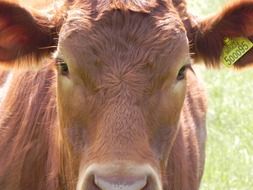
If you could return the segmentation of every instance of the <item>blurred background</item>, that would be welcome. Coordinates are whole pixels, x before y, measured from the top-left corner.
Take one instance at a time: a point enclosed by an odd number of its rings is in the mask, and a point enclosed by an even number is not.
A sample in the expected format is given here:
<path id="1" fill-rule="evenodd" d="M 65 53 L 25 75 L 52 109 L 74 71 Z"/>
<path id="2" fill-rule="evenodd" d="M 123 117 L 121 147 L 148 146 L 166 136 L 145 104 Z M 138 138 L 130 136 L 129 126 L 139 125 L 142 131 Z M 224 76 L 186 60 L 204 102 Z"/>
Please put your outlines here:
<path id="1" fill-rule="evenodd" d="M 201 66 L 197 66 L 197 71 L 204 81 L 208 95 L 209 104 L 207 124 L 208 136 L 205 172 L 203 177 L 201 190 L 249 190 L 253 189 L 253 69 L 251 68 L 241 71 L 236 71 L 224 68 L 220 70 L 208 70 Z M 220 10 L 223 4 L 231 2 L 231 0 L 188 0 L 189 10 L 195 15 L 201 17 L 208 15 Z M 20 2 L 25 2 L 26 5 L 34 6 L 34 0 L 17 0 Z M 41 0 L 41 4 L 36 6 L 44 6 L 53 0 Z"/>
<path id="2" fill-rule="evenodd" d="M 223 68 L 222 70 L 207 70 L 202 66 L 198 66 L 197 69 L 204 81 L 208 95 L 208 104 L 209 102 L 207 125 L 208 135 L 205 171 L 201 190 L 249 190 L 253 189 L 253 67 L 247 69 L 242 71 L 237 71 L 230 69 Z M 188 0 L 188 7 L 192 13 L 200 17 L 208 15 L 220 10 L 225 3 L 233 2 L 230 0 Z"/>

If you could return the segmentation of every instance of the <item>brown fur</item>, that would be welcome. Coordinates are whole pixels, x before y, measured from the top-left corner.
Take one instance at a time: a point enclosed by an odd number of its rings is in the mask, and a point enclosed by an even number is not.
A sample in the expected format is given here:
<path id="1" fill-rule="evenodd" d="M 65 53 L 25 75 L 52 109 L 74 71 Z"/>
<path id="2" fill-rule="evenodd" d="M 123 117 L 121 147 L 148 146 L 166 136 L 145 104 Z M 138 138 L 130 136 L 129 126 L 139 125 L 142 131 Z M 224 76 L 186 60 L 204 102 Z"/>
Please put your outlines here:
<path id="1" fill-rule="evenodd" d="M 8 92 L 0 106 L 1 115 L 0 120 L 0 190 L 24 190 L 28 189 L 41 190 L 74 190 L 80 179 L 80 173 L 94 163 L 105 164 L 122 161 L 139 165 L 145 163 L 152 167 L 157 174 L 164 190 L 198 190 L 204 167 L 206 131 L 205 127 L 206 101 L 202 86 L 189 65 L 186 74 L 187 80 L 176 80 L 179 70 L 189 59 L 188 43 L 185 33 L 193 44 L 191 50 L 197 58 L 202 57 L 207 63 L 215 65 L 218 59 L 211 46 L 220 46 L 212 43 L 217 34 L 208 29 L 213 27 L 220 33 L 219 21 L 229 20 L 236 11 L 247 15 L 244 20 L 251 16 L 251 12 L 244 8 L 244 2 L 250 8 L 252 3 L 243 1 L 226 9 L 220 14 L 197 25 L 193 24 L 192 17 L 187 14 L 185 1 L 107 0 L 100 1 L 82 0 L 72 1 L 68 0 L 50 19 L 39 13 L 30 12 L 13 4 L 1 2 L 0 7 L 14 11 L 14 15 L 0 14 L 0 58 L 8 68 L 15 67 L 28 67 L 30 59 L 37 61 L 50 53 L 58 45 L 56 55 L 68 64 L 69 74 L 63 75 L 59 65 L 57 73 L 53 67 L 54 61 L 46 59 L 43 68 L 39 71 L 11 71 L 13 75 Z M 251 27 L 246 27 L 240 35 L 251 35 Z M 25 36 L 26 47 L 19 41 Z M 37 48 L 49 45 L 47 50 Z M 20 19 L 15 18 L 16 13 L 21 14 Z M 16 31 L 23 31 L 23 36 Z M 244 60 L 245 65 L 251 63 Z M 60 39 L 54 39 L 58 34 Z M 204 44 L 208 45 L 208 52 Z"/>
<path id="2" fill-rule="evenodd" d="M 54 17 L 52 18 L 42 16 L 40 12 L 32 10 L 26 10 L 25 8 L 21 8 L 18 4 L 2 1 L 0 9 L 0 51 L 0 58 L 1 64 L 4 68 L 8 68 L 11 62 L 18 68 L 24 68 L 23 62 L 29 63 L 29 66 L 25 64 L 25 67 L 36 67 L 43 57 L 47 56 L 55 49 L 58 37 L 57 36 L 58 31 L 59 33 L 59 28 L 62 23 L 63 14 L 64 6 L 58 11 L 53 10 L 49 13 L 52 14 L 53 11 Z M 15 15 L 10 13 L 15 12 Z M 31 35 L 34 38 L 30 38 Z"/>
<path id="3" fill-rule="evenodd" d="M 55 97 L 53 89 L 54 88 L 54 72 L 52 71 L 44 70 L 37 73 L 26 72 L 22 73 L 18 72 L 14 74 L 9 91 L 4 102 L 1 106 L 0 134 L 1 134 L 0 152 L 2 155 L 0 162 L 2 166 L 0 172 L 0 185 L 1 189 L 42 189 L 54 189 L 57 185 L 57 172 L 57 150 L 55 146 L 56 143 L 54 137 L 56 122 Z M 8 151 L 6 151 L 6 147 L 8 147 Z"/>
<path id="4" fill-rule="evenodd" d="M 0 75 L 0 86 L 4 85 L 5 81 L 6 81 L 7 75 L 9 73 L 5 72 L 1 72 Z"/>
<path id="5" fill-rule="evenodd" d="M 5 100 L 4 112 L 1 118 L 0 133 L 2 138 L 0 148 L 2 166 L 0 172 L 0 185 L 1 189 L 24 190 L 28 188 L 39 190 L 45 189 L 49 190 L 62 189 L 66 189 L 66 184 L 62 182 L 63 186 L 59 186 L 59 171 L 58 158 L 57 154 L 59 150 L 55 141 L 54 137 L 58 130 L 56 127 L 55 96 L 53 94 L 54 88 L 54 75 L 52 71 L 46 69 L 37 73 L 32 72 L 18 73 L 14 73 L 13 81 L 20 81 L 20 83 L 12 83 L 9 92 L 10 93 Z M 164 171 L 169 180 L 168 189 L 187 189 L 189 186 L 197 188 L 203 171 L 204 149 L 205 129 L 205 122 L 206 104 L 202 88 L 198 83 L 193 73 L 189 73 L 191 79 L 189 83 L 187 95 L 184 105 L 182 117 L 187 119 L 182 119 L 179 133 L 169 158 L 168 171 Z M 19 100 L 22 98 L 23 105 L 31 101 L 31 106 L 26 105 L 22 106 Z M 190 165 L 199 163 L 193 167 Z M 194 126 L 197 122 L 199 127 Z M 5 150 L 8 146 L 8 151 Z M 189 172 L 192 175 L 188 176 Z"/>

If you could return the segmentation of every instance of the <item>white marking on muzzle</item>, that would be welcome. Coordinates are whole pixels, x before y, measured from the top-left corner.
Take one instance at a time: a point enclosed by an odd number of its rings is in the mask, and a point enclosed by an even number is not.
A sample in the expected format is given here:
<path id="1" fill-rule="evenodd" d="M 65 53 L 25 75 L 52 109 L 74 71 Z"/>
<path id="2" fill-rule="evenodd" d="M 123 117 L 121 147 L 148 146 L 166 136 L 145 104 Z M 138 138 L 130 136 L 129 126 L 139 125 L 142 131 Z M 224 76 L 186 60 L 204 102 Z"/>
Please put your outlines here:
<path id="1" fill-rule="evenodd" d="M 140 190 L 146 185 L 147 181 L 147 177 L 145 177 L 142 179 L 138 180 L 131 184 L 118 183 L 111 183 L 95 176 L 95 183 L 100 189 L 105 190 Z"/>
<path id="2" fill-rule="evenodd" d="M 93 164 L 87 167 L 80 169 L 76 190 L 88 190 L 87 188 L 89 185 L 90 180 L 93 180 L 93 183 L 98 187 L 104 190 L 140 190 L 144 188 L 146 184 L 150 185 L 148 181 L 149 179 L 152 183 L 149 189 L 156 190 L 162 190 L 162 184 L 159 176 L 155 170 L 148 164 L 142 165 L 138 165 L 130 163 L 124 163 L 119 162 L 112 164 L 102 164 L 104 165 L 97 164 Z M 134 182 L 130 182 L 125 183 L 124 181 L 119 182 L 107 180 L 107 176 L 118 176 L 126 176 L 135 177 L 137 180 Z"/>

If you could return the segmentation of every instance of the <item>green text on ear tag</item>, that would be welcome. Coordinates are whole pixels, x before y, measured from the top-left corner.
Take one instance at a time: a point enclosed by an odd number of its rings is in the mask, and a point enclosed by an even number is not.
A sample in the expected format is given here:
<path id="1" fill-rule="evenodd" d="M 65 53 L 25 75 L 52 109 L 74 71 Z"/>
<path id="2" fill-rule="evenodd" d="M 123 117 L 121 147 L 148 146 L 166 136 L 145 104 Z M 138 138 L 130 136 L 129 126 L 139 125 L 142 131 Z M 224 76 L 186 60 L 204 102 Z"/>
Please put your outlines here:
<path id="1" fill-rule="evenodd" d="M 229 67 L 230 66 L 231 66 L 237 61 L 253 47 L 253 44 L 249 39 L 240 37 L 241 38 L 236 38 L 230 39 L 232 38 L 226 38 L 224 41 L 224 46 L 221 58 L 221 60 L 225 66 Z"/>

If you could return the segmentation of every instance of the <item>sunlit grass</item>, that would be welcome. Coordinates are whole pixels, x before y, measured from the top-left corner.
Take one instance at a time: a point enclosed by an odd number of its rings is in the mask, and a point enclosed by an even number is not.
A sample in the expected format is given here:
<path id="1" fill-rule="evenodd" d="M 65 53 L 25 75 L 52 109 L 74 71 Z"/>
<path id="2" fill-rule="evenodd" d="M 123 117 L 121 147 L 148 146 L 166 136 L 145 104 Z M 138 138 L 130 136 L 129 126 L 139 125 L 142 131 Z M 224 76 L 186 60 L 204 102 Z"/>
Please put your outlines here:
<path id="1" fill-rule="evenodd" d="M 201 67 L 199 70 L 203 75 L 208 93 L 209 102 L 207 126 L 208 131 L 207 154 L 206 164 L 204 177 L 202 183 L 202 190 L 250 190 L 253 186 L 253 131 L 253 106 L 252 102 L 253 98 L 253 70 L 249 71 L 234 72 L 230 70 L 226 69 L 219 71 L 208 71 Z"/>
<path id="2" fill-rule="evenodd" d="M 236 72 L 231 69 L 223 69 L 219 71 L 215 70 L 207 70 L 203 67 L 199 67 L 199 71 L 203 77 L 205 82 L 209 100 L 208 117 L 207 122 L 208 136 L 206 162 L 204 177 L 202 181 L 202 186 L 201 190 L 249 190 L 253 189 L 253 106 L 253 71 L 251 67 L 248 70 Z M 201 0 L 188 1 L 191 9 L 196 15 L 206 15 L 214 12 L 220 10 L 221 4 L 229 1 L 221 0 L 212 0 L 207 1 Z"/>

